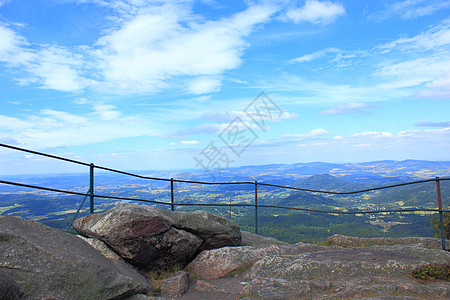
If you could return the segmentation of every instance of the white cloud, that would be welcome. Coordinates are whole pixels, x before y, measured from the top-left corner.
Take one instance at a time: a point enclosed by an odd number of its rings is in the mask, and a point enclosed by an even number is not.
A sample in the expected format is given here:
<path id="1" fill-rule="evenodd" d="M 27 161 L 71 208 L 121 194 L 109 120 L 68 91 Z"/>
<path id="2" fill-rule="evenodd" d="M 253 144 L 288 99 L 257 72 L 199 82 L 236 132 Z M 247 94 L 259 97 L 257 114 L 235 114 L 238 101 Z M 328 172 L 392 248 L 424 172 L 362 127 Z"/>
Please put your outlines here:
<path id="1" fill-rule="evenodd" d="M 416 126 L 427 127 L 437 127 L 450 128 L 450 121 L 439 122 L 427 121 L 420 121 L 415 124 Z"/>
<path id="2" fill-rule="evenodd" d="M 240 57 L 248 45 L 243 38 L 251 32 L 257 24 L 261 24 L 269 20 L 270 15 L 277 11 L 274 7 L 256 5 L 234 15 L 214 21 L 198 21 L 175 5 L 167 4 L 149 10 L 145 10 L 125 22 L 120 28 L 101 38 L 98 43 L 100 48 L 96 53 L 101 63 L 102 72 L 105 80 L 116 87 L 127 91 L 152 91 L 168 86 L 168 79 L 181 76 L 205 76 L 218 75 L 225 71 L 236 67 L 242 62 Z M 210 79 L 205 86 L 191 85 L 192 92 L 197 93 L 209 89 L 216 89 L 219 85 L 217 80 Z M 184 21 L 189 21 L 187 25 L 183 25 Z"/>
<path id="3" fill-rule="evenodd" d="M 401 51 L 409 53 L 413 53 L 417 51 L 440 50 L 445 50 L 450 44 L 450 20 L 444 20 L 442 23 L 432 27 L 425 31 L 415 36 L 411 37 L 405 37 L 397 39 L 392 42 L 381 45 L 374 49 L 380 51 L 383 53 L 390 52 L 394 50 Z"/>
<path id="4" fill-rule="evenodd" d="M 429 82 L 425 85 L 428 89 L 424 90 L 420 90 L 414 93 L 412 96 L 413 97 L 429 99 L 450 99 L 450 74 L 444 74 L 443 76 Z"/>
<path id="5" fill-rule="evenodd" d="M 239 117 L 241 119 L 245 122 L 250 123 L 254 123 L 251 117 L 253 117 L 257 120 L 260 120 L 278 122 L 284 120 L 292 120 L 298 118 L 298 114 L 294 112 L 290 113 L 291 112 L 282 112 L 278 115 L 269 115 L 268 113 L 264 113 L 264 111 L 259 111 L 259 114 L 251 113 L 247 114 L 246 112 L 240 111 L 230 111 L 226 112 L 218 112 L 220 113 L 212 112 L 207 112 L 201 115 L 200 118 L 207 121 L 226 122 L 232 122 L 235 118 Z"/>
<path id="6" fill-rule="evenodd" d="M 340 115 L 340 114 L 361 113 L 368 113 L 368 109 L 376 107 L 377 106 L 361 102 L 347 102 L 349 103 L 340 104 L 324 110 L 319 113 L 321 114 Z"/>
<path id="7" fill-rule="evenodd" d="M 185 145 L 195 145 L 200 143 L 196 140 L 182 140 L 181 139 L 180 144 Z"/>
<path id="8" fill-rule="evenodd" d="M 316 128 L 318 129 L 314 129 L 307 133 L 293 134 L 285 134 L 280 137 L 282 139 L 292 139 L 290 138 L 299 139 L 312 138 L 316 137 L 320 137 L 329 136 L 331 133 L 326 130 L 322 128 Z"/>
<path id="9" fill-rule="evenodd" d="M 68 92 L 81 90 L 90 84 L 90 80 L 83 78 L 76 69 L 82 68 L 82 56 L 70 52 L 70 50 L 59 47 L 51 46 L 38 51 L 33 62 L 29 62 L 26 66 L 27 70 L 35 77 L 35 81 L 40 84 L 43 88 L 64 91 Z"/>
<path id="10" fill-rule="evenodd" d="M 369 131 L 364 131 L 366 132 L 356 133 L 355 133 L 350 136 L 355 137 L 372 137 L 376 138 L 381 137 L 392 137 L 393 135 L 392 133 L 388 132 Z"/>
<path id="11" fill-rule="evenodd" d="M 341 51 L 342 50 L 335 48 L 331 47 L 325 49 L 308 54 L 302 56 L 291 60 L 289 60 L 289 62 L 294 63 L 300 63 L 309 62 L 323 57 L 329 54 L 330 53 L 340 53 Z"/>
<path id="12" fill-rule="evenodd" d="M 404 20 L 412 19 L 426 16 L 431 15 L 440 10 L 446 9 L 450 8 L 450 1 L 446 0 L 402 0 L 404 1 L 391 2 L 387 5 L 385 9 L 375 12 L 366 17 L 370 20 L 380 22 L 387 19 L 391 18 L 395 18 L 399 17 Z"/>
<path id="13" fill-rule="evenodd" d="M 327 1 L 307 0 L 304 6 L 300 8 L 293 7 L 287 10 L 287 11 L 283 18 L 284 20 L 291 21 L 295 23 L 308 22 L 316 24 L 329 24 L 335 21 L 339 17 L 345 15 L 345 8 L 339 3 L 334 3 Z"/>
<path id="14" fill-rule="evenodd" d="M 249 155 L 257 155 L 262 152 L 270 152 L 274 154 L 270 157 L 277 158 L 277 162 L 284 161 L 291 164 L 293 159 L 298 158 L 294 161 L 340 161 L 345 162 L 379 160 L 382 159 L 399 159 L 403 160 L 407 158 L 418 159 L 430 159 L 430 157 L 437 159 L 448 160 L 448 152 L 447 150 L 450 146 L 450 127 L 443 128 L 420 130 L 406 130 L 397 132 L 373 131 L 358 132 L 344 136 L 335 136 L 326 134 L 308 137 L 312 132 L 297 136 L 295 135 L 284 135 L 256 144 L 249 148 Z M 295 156 L 291 155 L 295 152 Z"/>
<path id="15" fill-rule="evenodd" d="M 10 67 L 14 67 L 27 62 L 34 57 L 32 53 L 23 49 L 27 44 L 25 40 L 11 29 L 5 26 L 0 23 L 0 62 L 6 63 Z"/>
<path id="16" fill-rule="evenodd" d="M 215 92 L 220 90 L 221 82 L 219 79 L 212 77 L 207 77 L 203 76 L 194 79 L 190 81 L 188 89 L 189 89 L 190 93 L 195 94 L 201 94 Z"/>
<path id="17" fill-rule="evenodd" d="M 9 3 L 10 2 L 12 1 L 10 0 L 0 0 L 0 7 Z"/>
<path id="18" fill-rule="evenodd" d="M 121 116 L 121 112 L 117 110 L 115 106 L 113 105 L 99 104 L 95 104 L 93 108 L 94 108 L 95 114 L 99 116 L 102 120 L 112 120 L 117 119 Z"/>
<path id="19" fill-rule="evenodd" d="M 16 73 L 17 81 L 21 84 L 36 84 L 43 88 L 49 89 L 53 89 L 67 92 L 80 90 L 93 83 L 93 80 L 89 80 L 81 76 L 79 71 L 83 66 L 83 57 L 70 51 L 71 50 L 61 47 L 47 45 L 43 45 L 36 47 L 28 44 L 26 40 L 11 29 L 0 24 L 0 62 L 4 63 L 9 69 L 17 69 Z"/>
<path id="20" fill-rule="evenodd" d="M 8 129 L 17 130 L 21 130 L 29 127 L 33 125 L 33 123 L 28 121 L 23 120 L 19 118 L 11 117 L 3 115 L 0 115 L 0 133 L 2 129 L 3 130 Z"/>
<path id="21" fill-rule="evenodd" d="M 110 93 L 124 92 L 139 93 L 153 92 L 167 87 L 180 86 L 194 94 L 199 94 L 218 91 L 221 85 L 220 75 L 224 72 L 235 68 L 241 64 L 241 57 L 248 45 L 245 39 L 256 27 L 270 20 L 270 16 L 279 9 L 273 5 L 251 4 L 247 9 L 217 20 L 208 20 L 191 12 L 193 3 L 189 1 L 101 1 L 75 0 L 79 4 L 91 2 L 115 9 L 114 16 L 108 20 L 116 26 L 108 29 L 95 45 L 77 46 L 67 48 L 57 45 L 27 44 L 26 39 L 0 23 L 0 61 L 12 68 L 21 68 L 16 80 L 21 84 L 34 84 L 43 88 L 71 92 L 93 88 Z"/>
<path id="22" fill-rule="evenodd" d="M 448 50 L 450 45 L 450 21 L 444 21 L 444 22 L 410 38 L 402 38 L 387 44 L 381 45 L 373 50 L 382 55 L 392 54 L 396 58 L 386 62 L 377 69 L 372 75 L 381 77 L 390 80 L 383 86 L 387 88 L 410 87 L 420 87 L 420 89 L 412 93 L 412 97 L 425 98 L 437 98 L 450 99 L 449 77 L 450 71 L 450 54 Z M 419 58 L 416 57 L 420 54 Z"/>
<path id="23" fill-rule="evenodd" d="M 43 109 L 45 110 L 41 110 L 41 114 L 52 117 L 57 120 L 59 120 L 67 123 L 76 124 L 82 124 L 87 122 L 88 120 L 87 118 L 76 115 L 61 111 L 57 111 L 48 109 Z"/>
<path id="24" fill-rule="evenodd" d="M 285 75 L 277 82 L 266 86 L 279 91 L 301 92 L 302 97 L 292 98 L 292 103 L 328 103 L 341 105 L 333 107 L 322 112 L 334 114 L 344 113 L 352 108 L 348 103 L 360 103 L 363 98 L 365 103 L 408 97 L 431 99 L 450 99 L 450 51 L 450 18 L 439 23 L 414 36 L 399 38 L 391 42 L 379 45 L 367 50 L 346 51 L 327 48 L 305 55 L 289 61 L 303 63 L 318 60 L 311 72 L 311 77 L 305 79 L 295 75 Z M 349 84 L 336 84 L 312 80 L 314 76 L 321 75 L 317 78 L 329 77 L 327 70 L 343 76 L 337 78 L 340 83 L 348 80 Z M 351 75 L 347 76 L 344 68 L 352 68 Z M 353 74 L 360 74 L 356 81 Z M 367 111 L 367 108 L 360 107 L 362 111 Z M 359 107 L 354 107 L 355 113 Z"/>
<path id="25" fill-rule="evenodd" d="M 153 133 L 153 129 L 149 122 L 134 117 L 120 118 L 121 113 L 114 105 L 97 104 L 92 107 L 92 112 L 85 112 L 84 115 L 77 115 L 63 111 L 44 109 L 23 119 L 15 117 L 0 115 L 0 137 L 7 136 L 12 140 L 16 141 L 16 144 L 34 149 L 43 149 L 47 148 L 90 144 L 114 140 L 121 138 L 143 136 Z"/>

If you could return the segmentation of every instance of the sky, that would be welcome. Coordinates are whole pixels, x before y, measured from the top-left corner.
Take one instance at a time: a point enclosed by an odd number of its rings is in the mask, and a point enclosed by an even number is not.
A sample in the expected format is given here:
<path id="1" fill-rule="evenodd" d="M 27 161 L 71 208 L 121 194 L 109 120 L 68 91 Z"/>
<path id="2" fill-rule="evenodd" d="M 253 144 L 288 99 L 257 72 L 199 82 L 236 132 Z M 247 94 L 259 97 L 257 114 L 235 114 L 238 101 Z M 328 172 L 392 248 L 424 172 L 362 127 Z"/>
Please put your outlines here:
<path id="1" fill-rule="evenodd" d="M 211 174 L 236 166 L 322 161 L 341 163 L 404 159 L 450 160 L 450 0 L 329 0 L 268 0 L 264 1 L 168 0 L 0 0 L 0 143 L 61 156 L 122 170 L 198 169 Z M 0 147 L 0 174 L 52 173 L 78 171 L 79 167 Z"/>

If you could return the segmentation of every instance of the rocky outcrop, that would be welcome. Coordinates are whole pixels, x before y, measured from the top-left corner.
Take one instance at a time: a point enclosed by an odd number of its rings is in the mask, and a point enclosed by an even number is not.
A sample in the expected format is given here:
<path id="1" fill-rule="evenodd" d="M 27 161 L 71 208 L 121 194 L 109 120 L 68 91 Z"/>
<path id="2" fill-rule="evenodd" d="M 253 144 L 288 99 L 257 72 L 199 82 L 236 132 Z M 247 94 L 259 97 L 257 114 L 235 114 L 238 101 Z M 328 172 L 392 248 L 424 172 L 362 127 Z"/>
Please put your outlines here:
<path id="1" fill-rule="evenodd" d="M 417 279 L 411 275 L 420 270 L 429 270 L 423 266 L 447 266 L 450 259 L 450 252 L 440 250 L 440 240 L 428 238 L 368 239 L 339 236 L 333 236 L 328 241 L 328 246 L 303 243 L 290 244 L 246 232 L 236 233 L 240 229 L 234 223 L 205 212 L 188 213 L 164 211 L 147 206 L 122 205 L 103 214 L 89 216 L 78 220 L 75 227 L 90 238 L 80 238 L 54 230 L 38 223 L 0 215 L 0 300 L 7 295 L 9 299 L 97 299 L 162 300 L 176 298 L 187 300 L 200 299 L 354 299 L 450 299 L 450 283 L 435 277 L 430 281 L 427 276 Z M 130 254 L 140 257 L 146 265 L 168 267 L 164 262 L 167 256 L 169 264 L 180 263 L 166 255 L 184 255 L 193 258 L 185 269 L 161 281 L 159 296 L 151 295 L 152 289 L 144 277 L 125 262 L 132 261 Z M 157 274 L 170 274 L 158 269 Z M 114 248 L 122 243 L 124 249 Z M 155 254 L 159 247 L 163 253 Z M 183 256 L 181 262 L 189 262 Z M 149 252 L 146 247 L 154 248 Z"/>
<path id="2" fill-rule="evenodd" d="M 118 254 L 132 264 L 150 270 L 169 268 L 175 265 L 183 267 L 189 263 L 201 250 L 229 246 L 236 246 L 241 244 L 241 234 L 239 228 L 235 223 L 207 212 L 199 211 L 193 213 L 183 212 L 173 212 L 146 205 L 122 204 L 104 213 L 86 216 L 74 222 L 73 227 L 83 236 L 100 240 L 106 244 Z"/>
<path id="3" fill-rule="evenodd" d="M 263 257 L 269 257 L 291 253 L 319 251 L 326 249 L 326 247 L 322 246 L 307 244 L 300 244 L 296 245 L 274 245 L 252 246 L 230 247 L 224 247 L 219 249 L 207 250 L 200 253 L 186 268 L 190 272 L 196 277 L 202 279 L 215 279 L 224 277 L 237 270 L 241 271 L 247 269 L 258 261 Z"/>
<path id="4" fill-rule="evenodd" d="M 208 290 L 217 290 L 223 299 L 236 299 L 236 294 L 228 298 L 221 293 L 225 286 L 234 283 L 226 288 L 237 292 L 238 296 L 243 299 L 351 299 L 356 298 L 379 299 L 429 299 L 442 299 L 450 297 L 450 283 L 438 280 L 426 281 L 413 278 L 410 273 L 418 266 L 430 263 L 442 263 L 450 261 L 450 253 L 439 249 L 433 249 L 432 245 L 439 240 L 428 243 L 419 243 L 414 239 L 409 240 L 412 244 L 407 243 L 408 239 L 390 239 L 387 246 L 382 244 L 356 248 L 335 246 L 322 246 L 300 243 L 293 245 L 280 243 L 269 245 L 265 243 L 267 239 L 250 234 L 243 233 L 243 242 L 249 246 L 232 247 L 203 251 L 187 268 L 197 280 L 192 283 L 192 288 L 183 299 L 192 299 L 208 295 Z M 367 242 L 367 239 L 350 238 L 358 245 Z M 342 235 L 339 240 L 346 240 Z M 238 278 L 232 282 L 232 278 Z"/>
<path id="5" fill-rule="evenodd" d="M 136 271 L 119 260 L 110 260 L 106 258 L 88 244 L 77 237 L 48 227 L 33 221 L 20 219 L 0 214 L 0 270 L 14 279 L 23 294 L 21 299 L 116 299 L 137 294 L 144 294 L 153 290 L 146 279 Z"/>
<path id="6" fill-rule="evenodd" d="M 345 247 L 365 247 L 375 245 L 402 245 L 421 244 L 424 248 L 435 249 L 442 249 L 442 240 L 434 238 L 418 237 L 391 238 L 362 238 L 347 236 L 339 235 L 337 234 L 332 236 L 327 239 L 327 243 L 330 245 L 335 245 Z M 450 249 L 450 241 L 446 240 L 446 249 Z"/>

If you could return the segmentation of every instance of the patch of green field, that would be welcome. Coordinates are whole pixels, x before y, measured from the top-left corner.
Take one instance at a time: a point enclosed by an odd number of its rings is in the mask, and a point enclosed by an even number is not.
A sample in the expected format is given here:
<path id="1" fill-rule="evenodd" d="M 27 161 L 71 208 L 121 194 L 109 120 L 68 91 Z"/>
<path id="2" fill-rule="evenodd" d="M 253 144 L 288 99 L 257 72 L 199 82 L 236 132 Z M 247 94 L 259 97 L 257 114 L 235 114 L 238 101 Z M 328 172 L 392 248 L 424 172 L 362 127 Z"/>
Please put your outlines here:
<path id="1" fill-rule="evenodd" d="M 2 214 L 11 209 L 24 206 L 25 205 L 17 204 L 13 204 L 15 205 L 0 207 L 0 214 Z"/>

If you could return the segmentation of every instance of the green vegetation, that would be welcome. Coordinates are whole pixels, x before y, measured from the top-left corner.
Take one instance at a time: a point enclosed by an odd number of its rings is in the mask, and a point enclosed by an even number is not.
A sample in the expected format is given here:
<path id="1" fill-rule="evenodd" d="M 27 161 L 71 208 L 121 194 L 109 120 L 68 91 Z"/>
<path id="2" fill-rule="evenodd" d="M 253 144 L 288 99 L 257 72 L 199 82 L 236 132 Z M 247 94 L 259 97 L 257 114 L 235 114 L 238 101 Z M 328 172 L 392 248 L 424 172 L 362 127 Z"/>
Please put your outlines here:
<path id="1" fill-rule="evenodd" d="M 412 272 L 412 276 L 415 278 L 425 280 L 439 280 L 450 281 L 450 262 L 444 262 L 446 263 L 442 263 L 436 264 L 438 263 L 424 265 L 413 269 Z"/>
<path id="2" fill-rule="evenodd" d="M 145 272 L 145 276 L 152 284 L 155 290 L 155 293 L 158 294 L 161 292 L 161 281 L 165 279 L 173 276 L 174 274 L 182 269 L 179 265 L 175 265 L 170 268 L 170 269 L 166 270 L 162 270 L 152 271 Z"/>
<path id="3" fill-rule="evenodd" d="M 270 236 L 286 242 L 313 242 L 322 243 L 330 236 L 336 234 L 363 237 L 390 237 L 413 236 L 432 237 L 438 225 L 435 213 L 376 213 L 377 210 L 384 210 L 418 208 L 435 209 L 437 206 L 435 181 L 422 184 L 412 185 L 351 195 L 333 195 L 292 190 L 258 185 L 258 205 L 265 205 L 340 212 L 359 211 L 374 212 L 360 215 L 329 214 L 262 207 L 258 208 L 258 233 L 265 236 Z M 348 164 L 344 165 L 320 163 L 247 167 L 227 170 L 219 181 L 253 181 L 264 182 L 316 190 L 341 191 L 359 190 L 381 185 L 421 179 L 424 173 L 431 176 L 449 169 L 446 162 L 434 163 L 412 161 L 398 162 L 383 161 L 358 165 Z M 207 185 L 175 183 L 174 188 L 175 209 L 184 211 L 207 210 L 237 222 L 243 230 L 255 232 L 254 207 L 240 207 L 232 205 L 253 205 L 255 200 L 255 188 L 253 184 L 239 185 Z M 83 196 L 69 195 L 4 185 L 0 185 L 0 213 L 35 220 L 52 227 L 63 230 L 67 229 Z M 97 174 L 95 180 L 95 194 L 135 198 L 164 202 L 168 204 L 147 204 L 170 210 L 170 182 L 139 179 L 121 175 L 107 175 Z M 79 175 L 25 177 L 19 181 L 50 187 L 85 192 L 88 181 L 85 174 Z M 122 202 L 105 198 L 95 198 L 95 212 L 105 211 Z M 441 180 L 442 202 L 450 202 L 450 181 Z M 446 235 L 450 236 L 450 215 L 445 213 Z M 88 214 L 89 200 L 88 198 L 78 217 Z M 180 205 L 181 204 L 221 204 L 221 207 Z M 171 178 L 173 174 L 159 174 L 154 177 Z M 199 173 L 195 180 L 208 180 Z M 332 174 L 322 174 L 307 176 L 319 172 L 328 172 Z"/>
<path id="4" fill-rule="evenodd" d="M 450 239 L 450 213 L 445 213 L 444 211 L 443 215 L 444 235 L 446 239 Z M 441 231 L 440 220 L 438 216 L 433 216 L 431 223 L 432 223 L 432 227 L 436 234 L 435 235 L 435 236 L 440 238 L 441 236 Z M 450 208 L 446 208 L 449 209 L 450 209 Z"/>

